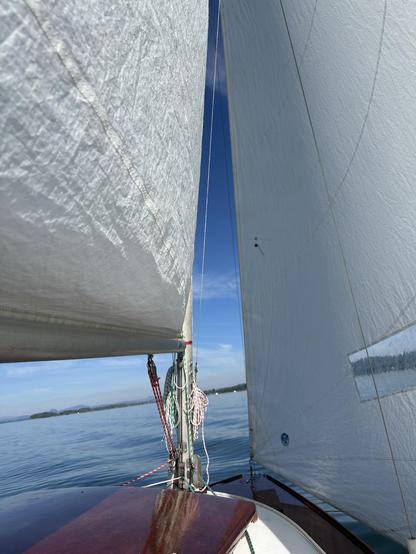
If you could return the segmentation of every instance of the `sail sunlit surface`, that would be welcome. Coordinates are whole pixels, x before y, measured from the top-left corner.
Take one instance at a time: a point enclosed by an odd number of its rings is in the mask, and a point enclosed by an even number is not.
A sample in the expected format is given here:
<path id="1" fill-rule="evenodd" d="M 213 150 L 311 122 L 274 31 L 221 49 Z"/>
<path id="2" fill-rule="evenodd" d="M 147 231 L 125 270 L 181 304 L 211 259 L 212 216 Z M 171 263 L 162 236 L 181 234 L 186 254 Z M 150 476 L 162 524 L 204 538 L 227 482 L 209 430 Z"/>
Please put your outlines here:
<path id="1" fill-rule="evenodd" d="M 412 374 L 405 376 L 399 362 L 409 338 L 402 331 L 416 319 L 416 201 L 415 190 L 416 78 L 415 51 L 416 3 L 397 0 L 333 2 L 277 0 L 273 1 L 225 0 L 222 11 L 237 210 L 252 455 L 255 460 L 401 542 L 416 534 L 416 391 Z M 360 368 L 361 384 L 357 386 L 357 359 L 363 359 L 368 368 Z M 380 355 L 390 355 L 388 370 L 379 360 Z M 387 354 L 383 338 L 395 335 Z M 406 355 L 404 363 L 411 363 L 412 355 Z"/>
<path id="2" fill-rule="evenodd" d="M 0 53 L 2 72 L 0 104 L 1 159 L 0 174 L 1 205 L 0 330 L 0 360 L 7 361 L 69 358 L 177 350 L 190 286 L 201 150 L 208 14 L 207 4 L 198 0 L 137 2 L 72 0 L 63 2 L 28 0 L 7 0 L 0 5 Z"/>

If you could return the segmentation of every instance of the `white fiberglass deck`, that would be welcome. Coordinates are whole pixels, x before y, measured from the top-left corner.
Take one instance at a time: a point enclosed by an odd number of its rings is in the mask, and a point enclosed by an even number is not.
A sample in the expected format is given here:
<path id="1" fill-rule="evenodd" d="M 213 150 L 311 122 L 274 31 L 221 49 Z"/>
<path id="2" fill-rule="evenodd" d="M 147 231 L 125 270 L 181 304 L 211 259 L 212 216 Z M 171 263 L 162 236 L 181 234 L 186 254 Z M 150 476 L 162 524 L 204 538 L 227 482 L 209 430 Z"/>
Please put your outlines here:
<path id="1" fill-rule="evenodd" d="M 257 520 L 249 524 L 247 530 L 255 552 L 263 554 L 324 554 L 324 551 L 314 542 L 312 538 L 295 523 L 283 514 L 259 502 L 255 501 L 257 512 Z M 233 554 L 250 554 L 250 549 L 247 541 L 245 535 L 239 542 L 233 550 Z M 242 498 L 237 496 L 221 493 L 214 493 L 217 495 L 229 498 Z"/>

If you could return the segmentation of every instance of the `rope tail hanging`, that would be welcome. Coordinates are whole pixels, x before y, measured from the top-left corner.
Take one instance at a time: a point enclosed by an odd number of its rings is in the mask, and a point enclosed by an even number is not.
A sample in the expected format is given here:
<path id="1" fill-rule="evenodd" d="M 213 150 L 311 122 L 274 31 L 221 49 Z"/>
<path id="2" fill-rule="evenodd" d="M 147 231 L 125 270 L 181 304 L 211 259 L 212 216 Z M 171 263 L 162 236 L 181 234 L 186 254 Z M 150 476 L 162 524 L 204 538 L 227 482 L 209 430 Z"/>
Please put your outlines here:
<path id="1" fill-rule="evenodd" d="M 169 460 L 175 460 L 177 456 L 176 447 L 173 440 L 166 415 L 164 403 L 160 387 L 156 366 L 153 360 L 153 355 L 149 353 L 147 364 L 149 378 L 152 388 L 159 414 L 169 455 Z"/>

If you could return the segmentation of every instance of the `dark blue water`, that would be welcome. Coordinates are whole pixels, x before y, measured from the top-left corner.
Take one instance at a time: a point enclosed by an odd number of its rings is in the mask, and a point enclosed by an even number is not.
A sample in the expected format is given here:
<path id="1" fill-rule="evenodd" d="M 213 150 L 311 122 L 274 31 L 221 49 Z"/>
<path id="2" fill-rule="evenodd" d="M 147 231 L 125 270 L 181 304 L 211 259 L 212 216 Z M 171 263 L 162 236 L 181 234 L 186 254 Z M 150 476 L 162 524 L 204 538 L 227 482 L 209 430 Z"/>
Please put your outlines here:
<path id="1" fill-rule="evenodd" d="M 5 497 L 27 491 L 48 488 L 118 484 L 150 470 L 164 462 L 167 457 L 155 404 L 51 418 L 24 421 L 0 425 L 0 497 Z M 206 421 L 206 438 L 210 459 L 210 470 L 211 482 L 248 470 L 248 440 L 247 405 L 245 393 L 231 393 L 209 397 L 210 403 Z M 335 517 L 366 541 L 380 554 L 403 554 L 404 549 L 329 506 L 321 504 Z M 167 479 L 166 470 L 161 471 L 143 480 L 143 484 Z"/>

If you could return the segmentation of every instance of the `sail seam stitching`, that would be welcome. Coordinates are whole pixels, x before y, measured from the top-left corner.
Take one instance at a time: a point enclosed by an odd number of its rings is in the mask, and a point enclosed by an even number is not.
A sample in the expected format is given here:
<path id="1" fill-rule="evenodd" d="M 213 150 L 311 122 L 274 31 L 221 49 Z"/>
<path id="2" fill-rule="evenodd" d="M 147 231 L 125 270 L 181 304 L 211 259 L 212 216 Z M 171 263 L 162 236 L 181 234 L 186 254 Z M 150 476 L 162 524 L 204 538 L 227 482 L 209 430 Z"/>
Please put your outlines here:
<path id="1" fill-rule="evenodd" d="M 376 63 L 372 86 L 368 103 L 367 110 L 362 123 L 360 132 L 356 142 L 349 162 L 342 178 L 331 198 L 330 202 L 331 206 L 335 201 L 349 174 L 359 148 L 366 127 L 374 97 L 375 91 L 379 70 L 381 56 L 383 45 L 385 31 L 385 27 L 387 8 L 387 0 L 385 0 L 380 36 L 379 44 Z"/>
<path id="2" fill-rule="evenodd" d="M 160 329 L 157 330 L 158 336 L 150 330 L 143 330 L 139 328 L 122 326 L 85 320 L 81 320 L 61 317 L 61 316 L 52 314 L 26 311 L 3 306 L 0 306 L 0 317 L 16 320 L 31 321 L 36 321 L 41 323 L 66 326 L 77 328 L 83 328 L 94 329 L 102 331 L 114 331 L 124 333 L 128 333 L 146 335 L 150 337 L 160 336 Z M 164 333 L 166 339 L 170 337 L 166 334 Z M 177 335 L 179 337 L 180 333 L 178 331 Z M 178 337 L 174 337 L 173 340 L 174 340 Z"/>
<path id="3" fill-rule="evenodd" d="M 316 226 L 315 231 L 317 230 L 325 219 L 326 215 L 335 202 L 348 177 L 363 137 L 373 102 L 378 75 L 383 44 L 387 7 L 387 0 L 385 0 L 380 36 L 379 45 L 375 69 L 367 110 L 362 123 L 359 135 L 356 142 L 351 156 L 343 176 L 336 188 L 333 194 L 329 194 L 329 204 L 327 209 L 320 221 Z"/>
<path id="4" fill-rule="evenodd" d="M 396 477 L 405 515 L 410 536 L 413 536 L 411 528 L 410 521 L 396 463 L 384 413 L 369 355 L 364 333 L 359 314 L 358 308 L 354 294 L 350 275 L 346 261 L 345 255 L 331 202 L 331 198 L 321 155 L 304 87 L 296 57 L 292 40 L 282 0 L 280 0 L 280 4 L 285 24 L 300 85 L 315 147 L 322 177 L 329 203 L 329 208 L 335 229 L 337 241 L 341 256 L 357 320 L 370 368 L 374 386 L 377 394 L 377 401 L 389 449 L 391 454 L 391 458 Z M 383 17 L 386 18 L 387 4 L 387 0 L 385 0 L 384 14 Z M 384 32 L 384 24 L 383 26 L 383 34 Z"/>
<path id="5" fill-rule="evenodd" d="M 315 0 L 315 3 L 313 11 L 307 37 L 305 43 L 302 54 L 300 57 L 299 65 L 301 66 L 303 63 L 305 56 L 307 52 L 314 25 L 315 18 L 317 10 L 318 0 Z"/>
<path id="6" fill-rule="evenodd" d="M 352 155 L 347 165 L 347 167 L 341 180 L 336 186 L 333 194 L 329 196 L 328 206 L 323 214 L 316 224 L 309 236 L 312 237 L 315 232 L 321 227 L 330 211 L 331 206 L 334 204 L 348 176 L 359 148 L 366 126 L 373 100 L 378 75 L 382 49 L 383 44 L 387 4 L 386 5 L 387 0 L 385 0 L 383 18 L 381 28 L 379 45 L 372 86 L 368 103 L 366 114 L 364 117 L 359 136 L 355 144 Z M 303 52 L 301 59 L 298 63 L 299 73 L 302 66 L 306 52 Z M 285 107 L 290 94 L 288 94 L 283 105 L 279 111 L 278 116 L 281 114 Z M 308 241 L 306 241 L 301 249 L 300 248 L 299 254 L 307 247 Z M 409 303 L 410 304 L 412 302 L 413 298 Z"/>

